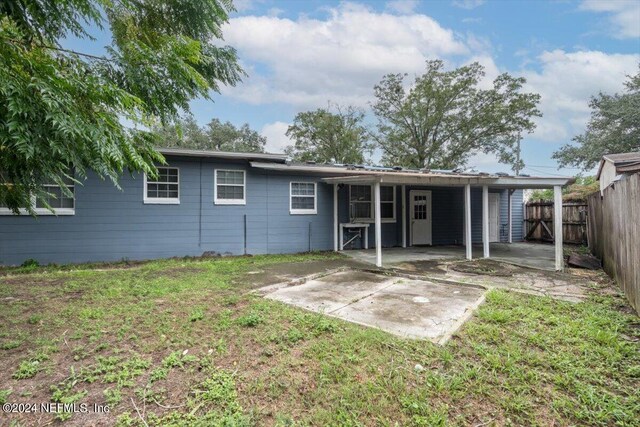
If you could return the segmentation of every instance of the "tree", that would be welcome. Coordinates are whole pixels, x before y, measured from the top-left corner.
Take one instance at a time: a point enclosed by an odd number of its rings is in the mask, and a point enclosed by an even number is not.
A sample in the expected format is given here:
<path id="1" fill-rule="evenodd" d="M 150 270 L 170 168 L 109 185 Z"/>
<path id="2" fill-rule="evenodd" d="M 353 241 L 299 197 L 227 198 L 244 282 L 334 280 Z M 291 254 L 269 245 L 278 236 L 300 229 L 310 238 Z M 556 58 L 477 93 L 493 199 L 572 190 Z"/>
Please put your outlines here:
<path id="1" fill-rule="evenodd" d="M 377 143 L 382 150 L 384 164 L 416 168 L 436 168 L 451 169 L 464 166 L 471 155 L 478 152 L 497 154 L 503 163 L 516 163 L 517 142 L 523 132 L 532 132 L 535 126 L 531 118 L 542 116 L 537 107 L 541 96 L 531 93 L 520 93 L 526 79 L 513 77 L 505 73 L 496 78 L 491 89 L 481 89 L 477 87 L 484 74 L 484 69 L 479 63 L 475 63 L 449 71 L 444 70 L 444 63 L 439 60 L 431 60 L 426 63 L 426 74 L 416 77 L 414 83 L 409 89 L 405 89 L 405 74 L 388 74 L 374 88 L 376 101 L 373 106 L 373 110 L 378 119 Z"/>
<path id="2" fill-rule="evenodd" d="M 154 163 L 165 159 L 152 148 L 157 141 L 149 128 L 155 123 L 171 123 L 180 110 L 189 110 L 189 101 L 196 97 L 209 97 L 210 91 L 218 91 L 221 84 L 235 85 L 243 74 L 234 49 L 220 45 L 221 27 L 227 20 L 232 7 L 230 0 L 61 0 L 51 1 L 29 0 L 3 0 L 0 4 L 0 203 L 15 211 L 23 207 L 32 213 L 32 196 L 48 196 L 41 184 L 56 183 L 67 192 L 63 180 L 72 176 L 79 182 L 91 170 L 117 184 L 119 176 L 126 170 L 156 174 Z M 91 26 L 110 29 L 112 40 L 102 57 L 64 49 L 60 40 L 70 36 L 91 40 Z"/>
<path id="3" fill-rule="evenodd" d="M 601 93 L 591 99 L 590 106 L 592 110 L 590 120 L 584 133 L 573 138 L 575 145 L 569 144 L 565 145 L 555 152 L 552 157 L 558 160 L 559 166 L 573 165 L 586 171 L 594 168 L 599 162 L 603 155 L 609 154 L 640 151 L 640 71 L 634 76 L 628 76 L 628 81 L 625 82 L 626 91 L 622 94 L 609 95 Z"/>
<path id="4" fill-rule="evenodd" d="M 298 113 L 294 119 L 293 124 L 288 128 L 286 135 L 294 140 L 294 145 L 289 147 L 285 151 L 296 161 L 314 161 L 320 163 L 364 164 L 365 160 L 365 154 L 371 151 L 370 134 L 363 122 L 365 115 L 363 111 L 351 106 L 346 107 L 334 106 L 337 112 L 333 113 L 328 109 L 322 108 L 312 111 Z"/>
<path id="5" fill-rule="evenodd" d="M 191 117 L 187 118 L 169 126 L 159 127 L 155 130 L 159 137 L 159 145 L 163 147 L 174 147 L 203 150 L 247 152 L 263 152 L 267 139 L 254 130 L 246 123 L 237 129 L 230 121 L 224 123 L 214 117 L 205 127 L 199 127 L 196 121 Z"/>

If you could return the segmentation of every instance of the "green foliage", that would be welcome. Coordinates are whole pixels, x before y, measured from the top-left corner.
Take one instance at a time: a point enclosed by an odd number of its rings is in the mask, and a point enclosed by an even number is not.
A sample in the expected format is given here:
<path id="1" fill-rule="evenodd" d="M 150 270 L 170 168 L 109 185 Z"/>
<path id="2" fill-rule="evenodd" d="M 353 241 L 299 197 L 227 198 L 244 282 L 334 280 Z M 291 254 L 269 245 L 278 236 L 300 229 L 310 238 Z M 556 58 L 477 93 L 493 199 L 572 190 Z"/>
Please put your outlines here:
<path id="1" fill-rule="evenodd" d="M 292 124 L 288 129 L 286 134 L 294 141 L 294 145 L 286 149 L 286 153 L 290 155 L 294 160 L 303 162 L 312 161 L 323 163 L 364 164 L 365 160 L 365 155 L 371 151 L 370 134 L 364 123 L 364 112 L 352 106 L 345 107 L 335 106 L 336 113 L 331 112 L 332 105 L 325 109 L 321 108 L 314 111 L 302 112 L 297 114 Z"/>
<path id="2" fill-rule="evenodd" d="M 479 89 L 478 85 L 484 74 L 484 69 L 478 62 L 447 71 L 442 60 L 431 60 L 426 63 L 426 73 L 417 77 L 410 89 L 406 89 L 405 74 L 388 74 L 374 88 L 376 100 L 372 108 L 378 119 L 377 143 L 383 152 L 383 162 L 388 165 L 396 165 L 413 168 L 450 169 L 464 166 L 471 155 L 480 152 L 497 154 L 501 162 L 512 164 L 517 162 L 517 144 L 523 132 L 532 132 L 535 127 L 532 118 L 542 116 L 537 107 L 540 98 L 538 94 L 520 92 L 526 79 L 513 77 L 505 73 L 496 78 L 491 89 Z"/>
<path id="3" fill-rule="evenodd" d="M 625 93 L 610 95 L 600 93 L 592 98 L 589 104 L 592 110 L 590 120 L 584 133 L 573 138 L 574 144 L 566 144 L 553 154 L 553 158 L 557 159 L 560 166 L 574 165 L 585 170 L 590 170 L 597 166 L 603 155 L 619 153 L 640 151 L 640 71 L 634 76 L 629 76 L 625 83 L 626 89 Z"/>
<path id="4" fill-rule="evenodd" d="M 26 268 L 34 268 L 39 266 L 39 262 L 37 260 L 29 258 L 30 259 L 25 260 L 21 265 L 21 267 Z"/>
<path id="5" fill-rule="evenodd" d="M 193 117 L 189 116 L 185 119 L 179 120 L 174 124 L 156 127 L 155 131 L 158 135 L 159 145 L 165 147 L 221 151 L 244 152 L 263 152 L 266 142 L 266 138 L 250 128 L 247 122 L 238 128 L 228 121 L 224 123 L 214 118 L 204 127 L 200 127 Z"/>
<path id="6" fill-rule="evenodd" d="M 237 319 L 237 323 L 242 326 L 247 327 L 254 327 L 264 322 L 263 318 L 259 313 L 252 312 L 245 315 L 241 316 Z"/>
<path id="7" fill-rule="evenodd" d="M 592 193 L 599 190 L 599 185 L 594 176 L 587 176 L 585 177 L 577 177 L 575 183 L 565 187 L 562 189 L 563 197 L 563 201 L 585 201 L 587 196 Z M 553 201 L 554 197 L 553 189 L 545 189 L 543 190 L 536 190 L 531 193 L 530 200 L 536 201 L 540 200 L 545 201 Z"/>
<path id="8" fill-rule="evenodd" d="M 189 101 L 197 97 L 208 98 L 210 91 L 219 91 L 221 84 L 235 85 L 243 74 L 233 48 L 220 46 L 218 40 L 222 38 L 221 28 L 233 7 L 229 0 L 188 1 L 184 0 L 152 1 L 65 0 L 50 2 L 31 0 L 6 0 L 0 3 L 0 202 L 17 212 L 20 207 L 33 213 L 32 196 L 47 198 L 42 183 L 61 185 L 66 196 L 72 196 L 63 184 L 65 179 L 84 180 L 89 169 L 116 184 L 123 171 L 156 173 L 154 162 L 163 162 L 162 156 L 155 151 L 156 135 L 146 129 L 158 122 L 171 124 L 180 110 L 189 111 Z M 86 29 L 90 25 L 111 30 L 112 38 L 104 56 L 97 57 L 60 48 L 60 41 L 71 34 L 84 40 L 92 38 Z"/>
<path id="9" fill-rule="evenodd" d="M 0 405 L 5 404 L 7 401 L 8 396 L 12 393 L 12 390 L 10 389 L 3 389 L 1 390 L 0 391 Z"/>

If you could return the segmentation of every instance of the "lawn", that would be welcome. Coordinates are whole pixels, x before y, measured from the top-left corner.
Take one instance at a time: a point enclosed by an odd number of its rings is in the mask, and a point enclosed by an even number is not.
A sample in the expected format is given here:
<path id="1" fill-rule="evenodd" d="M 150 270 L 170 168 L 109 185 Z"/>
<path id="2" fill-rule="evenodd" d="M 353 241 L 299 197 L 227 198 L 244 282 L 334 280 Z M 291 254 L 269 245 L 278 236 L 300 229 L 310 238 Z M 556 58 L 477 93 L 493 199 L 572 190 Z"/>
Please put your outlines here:
<path id="1" fill-rule="evenodd" d="M 640 425 L 640 324 L 621 297 L 595 293 L 584 303 L 570 303 L 505 291 L 492 291 L 474 317 L 444 346 L 397 338 L 388 334 L 305 311 L 249 294 L 261 272 L 284 262 L 291 270 L 338 255 L 316 254 L 205 259 L 165 260 L 141 264 L 6 270 L 0 278 L 0 402 L 5 403 L 49 402 L 109 405 L 110 413 L 0 414 L 0 425 L 117 425 L 121 426 L 382 425 L 442 426 L 447 425 Z"/>

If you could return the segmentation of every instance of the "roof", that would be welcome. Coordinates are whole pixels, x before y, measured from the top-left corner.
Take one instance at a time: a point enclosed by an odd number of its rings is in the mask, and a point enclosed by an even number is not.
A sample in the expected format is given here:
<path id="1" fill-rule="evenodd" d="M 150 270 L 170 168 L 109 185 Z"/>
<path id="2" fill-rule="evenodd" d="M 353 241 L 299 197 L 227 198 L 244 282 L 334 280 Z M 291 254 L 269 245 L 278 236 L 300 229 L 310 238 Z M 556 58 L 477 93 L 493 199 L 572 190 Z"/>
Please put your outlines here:
<path id="1" fill-rule="evenodd" d="M 283 163 L 287 161 L 288 156 L 284 154 L 262 153 L 230 152 L 207 150 L 182 149 L 180 148 L 157 148 L 157 151 L 164 155 L 178 155 L 188 157 L 204 157 L 229 159 L 252 160 L 266 160 Z"/>
<path id="2" fill-rule="evenodd" d="M 506 174 L 493 174 L 474 172 L 462 172 L 443 170 L 425 170 L 394 168 L 362 166 L 358 165 L 304 164 L 289 163 L 283 164 L 277 164 L 262 162 L 251 162 L 252 167 L 269 170 L 288 172 L 303 172 L 308 174 L 324 176 L 323 181 L 330 183 L 348 183 L 353 184 L 379 182 L 397 185 L 404 184 L 443 186 L 472 184 L 508 188 L 550 188 L 558 185 L 563 186 L 574 182 L 574 178 L 553 177 L 510 176 Z"/>
<path id="3" fill-rule="evenodd" d="M 608 154 L 603 156 L 600 162 L 596 178 L 599 180 L 605 161 L 612 163 L 616 168 L 616 173 L 632 173 L 640 170 L 640 152 L 630 152 L 624 153 Z"/>

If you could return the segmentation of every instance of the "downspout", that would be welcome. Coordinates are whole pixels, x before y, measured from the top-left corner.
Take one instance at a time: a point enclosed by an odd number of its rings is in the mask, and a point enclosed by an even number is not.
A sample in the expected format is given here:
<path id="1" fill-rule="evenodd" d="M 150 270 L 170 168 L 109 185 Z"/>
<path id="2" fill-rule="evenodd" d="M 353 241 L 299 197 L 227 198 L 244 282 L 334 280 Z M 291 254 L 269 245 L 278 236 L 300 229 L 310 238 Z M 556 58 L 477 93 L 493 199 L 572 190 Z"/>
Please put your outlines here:
<path id="1" fill-rule="evenodd" d="M 199 210 L 198 233 L 198 246 L 201 250 L 202 234 L 202 194 L 203 196 L 202 189 L 202 158 L 200 158 L 199 163 L 199 200 Z"/>

